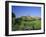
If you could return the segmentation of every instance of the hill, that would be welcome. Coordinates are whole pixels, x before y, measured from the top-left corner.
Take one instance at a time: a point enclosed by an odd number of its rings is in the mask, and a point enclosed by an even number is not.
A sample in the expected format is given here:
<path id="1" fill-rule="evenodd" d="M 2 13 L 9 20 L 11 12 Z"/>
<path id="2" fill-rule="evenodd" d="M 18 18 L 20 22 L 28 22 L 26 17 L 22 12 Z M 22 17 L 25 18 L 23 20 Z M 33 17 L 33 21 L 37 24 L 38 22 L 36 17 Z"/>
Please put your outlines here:
<path id="1" fill-rule="evenodd" d="M 13 31 L 18 30 L 37 30 L 41 29 L 41 18 L 40 17 L 32 16 L 34 17 L 30 16 L 22 16 L 20 17 L 15 19 L 15 23 L 13 29 L 12 28 Z"/>

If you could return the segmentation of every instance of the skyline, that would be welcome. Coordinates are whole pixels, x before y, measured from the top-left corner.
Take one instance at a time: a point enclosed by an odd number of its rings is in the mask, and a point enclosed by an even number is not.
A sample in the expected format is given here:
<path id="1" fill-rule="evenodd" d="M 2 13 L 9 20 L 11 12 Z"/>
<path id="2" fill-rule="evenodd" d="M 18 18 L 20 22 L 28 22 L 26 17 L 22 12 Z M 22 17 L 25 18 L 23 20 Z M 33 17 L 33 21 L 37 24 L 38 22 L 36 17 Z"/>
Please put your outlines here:
<path id="1" fill-rule="evenodd" d="M 15 13 L 16 17 L 17 18 L 21 16 L 36 16 L 41 17 L 41 7 L 37 7 L 29 6 L 12 6 L 12 12 Z"/>

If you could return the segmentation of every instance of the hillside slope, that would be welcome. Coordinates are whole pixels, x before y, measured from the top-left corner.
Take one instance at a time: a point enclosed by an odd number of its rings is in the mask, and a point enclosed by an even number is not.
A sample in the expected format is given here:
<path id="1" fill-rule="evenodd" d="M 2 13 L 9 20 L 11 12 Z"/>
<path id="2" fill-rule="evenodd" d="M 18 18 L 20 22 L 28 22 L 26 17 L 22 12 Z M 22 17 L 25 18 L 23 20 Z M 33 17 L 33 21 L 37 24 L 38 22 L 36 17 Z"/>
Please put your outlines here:
<path id="1" fill-rule="evenodd" d="M 15 23 L 13 28 L 12 29 L 13 31 L 18 30 L 37 30 L 41 29 L 41 18 L 40 17 L 36 17 L 26 16 L 22 16 L 20 17 L 15 19 Z"/>

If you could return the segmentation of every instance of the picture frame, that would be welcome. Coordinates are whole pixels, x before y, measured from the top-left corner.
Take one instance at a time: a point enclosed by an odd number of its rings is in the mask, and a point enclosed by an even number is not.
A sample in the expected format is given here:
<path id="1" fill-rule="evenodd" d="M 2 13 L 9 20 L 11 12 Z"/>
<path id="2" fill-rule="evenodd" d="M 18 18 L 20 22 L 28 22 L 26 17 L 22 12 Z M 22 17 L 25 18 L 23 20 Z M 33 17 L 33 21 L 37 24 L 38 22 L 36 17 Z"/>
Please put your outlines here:
<path id="1" fill-rule="evenodd" d="M 5 1 L 5 34 L 6 36 L 18 36 L 18 35 L 34 35 L 34 34 L 45 34 L 45 3 L 38 3 L 39 2 Z M 30 30 L 29 31 L 27 30 L 27 31 L 24 30 L 24 31 L 22 31 L 20 30 L 20 31 L 18 30 L 18 31 L 14 31 L 14 30 L 12 31 L 11 27 L 12 28 L 11 24 L 13 23 L 11 22 L 12 20 L 11 20 L 12 19 L 11 16 L 13 16 L 11 15 L 12 11 L 14 11 L 14 9 L 12 9 L 12 6 L 34 6 L 35 7 L 36 6 L 36 7 L 41 7 L 41 16 L 40 16 L 42 20 L 41 20 L 41 29 L 40 30 L 31 30 L 31 31 Z M 21 7 L 19 9 L 22 10 L 20 9 Z M 24 7 L 23 7 L 24 8 Z M 16 10 L 16 9 L 15 10 Z M 17 12 L 17 11 L 16 11 Z M 26 15 L 26 14 L 25 15 Z"/>

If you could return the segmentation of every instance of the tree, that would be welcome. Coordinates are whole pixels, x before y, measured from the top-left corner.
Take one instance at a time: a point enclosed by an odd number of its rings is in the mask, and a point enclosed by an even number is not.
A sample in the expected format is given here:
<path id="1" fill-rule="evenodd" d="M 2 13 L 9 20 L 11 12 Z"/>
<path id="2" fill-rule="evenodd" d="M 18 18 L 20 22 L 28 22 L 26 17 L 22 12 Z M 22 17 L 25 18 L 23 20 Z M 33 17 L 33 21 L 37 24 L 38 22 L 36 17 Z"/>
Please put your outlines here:
<path id="1" fill-rule="evenodd" d="M 15 19 L 16 17 L 14 13 L 12 11 L 12 24 L 16 23 L 15 22 Z"/>
<path id="2" fill-rule="evenodd" d="M 14 13 L 12 11 L 12 17 L 16 17 Z"/>
<path id="3" fill-rule="evenodd" d="M 16 17 L 14 13 L 12 11 L 12 30 L 15 30 L 15 28 L 16 20 L 15 22 Z"/>

